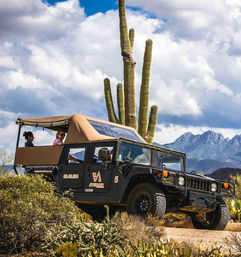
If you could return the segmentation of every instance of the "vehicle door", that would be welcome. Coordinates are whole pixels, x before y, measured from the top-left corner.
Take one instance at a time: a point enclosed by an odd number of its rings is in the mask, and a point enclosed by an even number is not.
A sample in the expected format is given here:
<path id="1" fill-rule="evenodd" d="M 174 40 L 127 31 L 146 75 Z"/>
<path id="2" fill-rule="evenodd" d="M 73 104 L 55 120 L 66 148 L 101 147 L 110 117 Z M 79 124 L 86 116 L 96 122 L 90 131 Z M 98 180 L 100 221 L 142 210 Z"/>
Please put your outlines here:
<path id="1" fill-rule="evenodd" d="M 60 187 L 66 189 L 74 189 L 80 191 L 84 190 L 83 189 L 84 183 L 84 173 L 86 166 L 86 160 L 85 162 L 86 154 L 86 147 L 72 146 L 68 148 L 66 152 L 66 157 L 67 161 L 63 164 L 62 168 L 62 172 L 60 180 Z"/>
<path id="2" fill-rule="evenodd" d="M 85 191 L 94 192 L 109 192 L 111 188 L 111 184 L 114 165 L 114 157 L 113 159 L 114 153 L 114 146 L 106 145 L 97 145 L 93 147 L 92 156 L 92 158 L 90 158 L 90 161 L 87 166 L 85 182 Z M 104 160 L 99 159 L 99 154 L 102 148 L 107 148 L 109 153 L 109 157 L 107 161 L 102 161 Z"/>

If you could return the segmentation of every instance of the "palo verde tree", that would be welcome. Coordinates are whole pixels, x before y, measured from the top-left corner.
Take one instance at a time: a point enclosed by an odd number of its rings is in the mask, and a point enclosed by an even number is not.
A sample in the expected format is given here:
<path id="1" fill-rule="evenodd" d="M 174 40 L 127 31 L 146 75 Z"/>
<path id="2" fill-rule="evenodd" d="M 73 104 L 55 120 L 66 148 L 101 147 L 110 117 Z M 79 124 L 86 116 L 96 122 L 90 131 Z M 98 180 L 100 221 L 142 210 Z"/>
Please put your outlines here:
<path id="1" fill-rule="evenodd" d="M 152 143 L 155 131 L 157 119 L 157 112 L 158 108 L 155 104 L 151 107 L 148 124 L 149 91 L 149 86 L 152 51 L 152 40 L 148 39 L 146 42 L 142 72 L 142 81 L 140 93 L 138 128 L 137 127 L 137 120 L 135 98 L 135 62 L 133 57 L 134 35 L 134 29 L 130 29 L 128 34 L 127 20 L 126 19 L 125 0 L 119 0 L 120 41 L 122 58 L 123 59 L 124 79 L 124 91 L 122 84 L 118 82 L 117 90 L 118 118 L 115 112 L 112 98 L 110 82 L 108 78 L 104 78 L 104 86 L 105 98 L 109 121 L 129 126 L 135 128 L 138 132 L 148 143 Z"/>

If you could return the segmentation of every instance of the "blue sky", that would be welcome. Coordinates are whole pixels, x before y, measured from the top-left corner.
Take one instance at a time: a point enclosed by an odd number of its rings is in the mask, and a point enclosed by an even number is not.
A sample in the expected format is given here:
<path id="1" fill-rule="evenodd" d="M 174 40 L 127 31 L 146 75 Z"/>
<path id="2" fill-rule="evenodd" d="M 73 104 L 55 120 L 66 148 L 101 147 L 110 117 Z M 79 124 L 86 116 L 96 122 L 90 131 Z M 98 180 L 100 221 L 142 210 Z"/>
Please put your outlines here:
<path id="1" fill-rule="evenodd" d="M 100 0 L 102 1 L 94 0 L 80 0 L 80 5 L 85 8 L 85 12 L 87 16 L 92 15 L 99 12 L 105 12 L 112 9 L 118 9 L 118 1 L 116 0 Z M 60 1 L 52 0 L 48 0 L 47 2 L 52 5 L 53 5 L 57 2 L 61 2 Z M 65 0 L 61 1 L 63 2 Z"/>
<path id="2" fill-rule="evenodd" d="M 19 117 L 39 117 L 79 113 L 107 120 L 104 98 L 103 78 L 110 77 L 114 101 L 116 107 L 116 84 L 123 81 L 123 72 L 119 38 L 119 21 L 116 1 L 73 0 L 57 1 L 25 0 L 17 1 L 1 0 L 0 7 L 0 131 L 2 138 L 0 145 L 0 152 L 5 149 L 13 153 L 17 129 L 14 121 Z M 198 1 L 188 0 L 173 1 L 157 0 L 142 1 L 138 0 L 125 0 L 128 6 L 127 15 L 129 28 L 135 28 L 134 58 L 136 62 L 135 77 L 137 111 L 139 102 L 139 96 L 145 40 L 149 38 L 153 39 L 153 46 L 150 82 L 150 105 L 155 104 L 159 106 L 158 121 L 155 140 L 160 143 L 169 143 L 182 134 L 189 131 L 195 134 L 210 130 L 221 133 L 226 137 L 232 137 L 237 134 L 241 134 L 241 28 L 241 2 L 220 0 L 213 1 L 209 0 Z M 49 144 L 53 138 L 44 132 L 36 132 L 35 144 Z"/>

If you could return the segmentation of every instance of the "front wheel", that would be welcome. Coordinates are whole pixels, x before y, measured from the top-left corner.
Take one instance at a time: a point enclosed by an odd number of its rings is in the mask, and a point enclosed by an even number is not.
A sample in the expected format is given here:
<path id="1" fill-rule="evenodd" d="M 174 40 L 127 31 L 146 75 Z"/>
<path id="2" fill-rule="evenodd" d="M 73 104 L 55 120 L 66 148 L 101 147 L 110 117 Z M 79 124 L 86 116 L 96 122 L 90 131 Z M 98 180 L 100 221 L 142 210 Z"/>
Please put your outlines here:
<path id="1" fill-rule="evenodd" d="M 219 204 L 214 211 L 206 213 L 205 213 L 203 217 L 200 217 L 200 215 L 191 215 L 193 226 L 198 229 L 218 230 L 224 230 L 228 222 L 229 218 L 229 209 L 224 199 L 220 198 L 218 199 L 219 203 Z"/>
<path id="2" fill-rule="evenodd" d="M 128 198 L 127 203 L 127 210 L 128 214 L 138 215 L 139 216 L 146 217 L 148 213 L 153 214 L 151 215 L 161 217 L 165 214 L 166 208 L 166 199 L 165 195 L 161 189 L 155 185 L 147 183 L 143 183 L 136 186 L 131 192 Z"/>

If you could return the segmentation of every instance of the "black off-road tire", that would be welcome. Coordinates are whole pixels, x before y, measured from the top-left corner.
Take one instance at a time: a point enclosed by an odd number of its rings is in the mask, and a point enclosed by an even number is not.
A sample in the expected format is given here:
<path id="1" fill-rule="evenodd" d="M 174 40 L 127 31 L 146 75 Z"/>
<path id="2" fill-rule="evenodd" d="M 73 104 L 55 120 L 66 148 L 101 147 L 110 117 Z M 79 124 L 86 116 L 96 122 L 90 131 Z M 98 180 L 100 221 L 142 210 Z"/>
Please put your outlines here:
<path id="1" fill-rule="evenodd" d="M 147 183 L 142 183 L 133 188 L 127 200 L 127 210 L 128 214 L 138 215 L 139 216 L 146 217 L 148 213 L 152 214 L 154 216 L 161 217 L 165 214 L 166 208 L 166 199 L 165 195 L 161 189 L 155 185 Z"/>
<path id="2" fill-rule="evenodd" d="M 218 199 L 219 203 L 219 204 L 213 212 L 210 212 L 206 214 L 206 220 L 205 222 L 201 222 L 197 220 L 196 216 L 192 216 L 192 222 L 194 227 L 198 229 L 218 230 L 224 230 L 228 222 L 229 218 L 229 209 L 224 199 L 220 198 Z"/>

